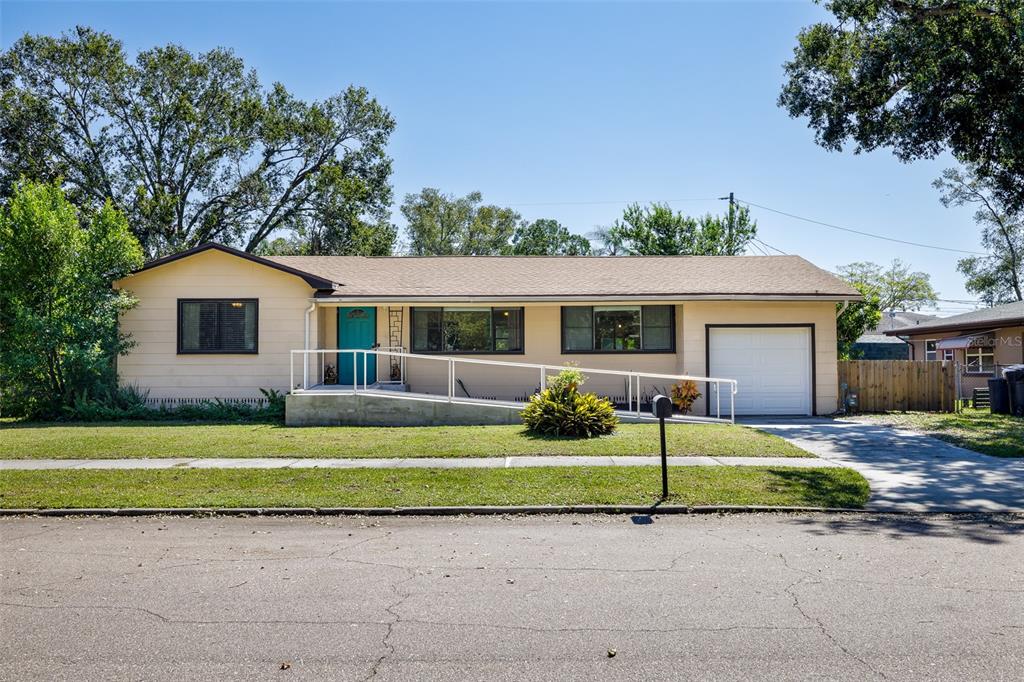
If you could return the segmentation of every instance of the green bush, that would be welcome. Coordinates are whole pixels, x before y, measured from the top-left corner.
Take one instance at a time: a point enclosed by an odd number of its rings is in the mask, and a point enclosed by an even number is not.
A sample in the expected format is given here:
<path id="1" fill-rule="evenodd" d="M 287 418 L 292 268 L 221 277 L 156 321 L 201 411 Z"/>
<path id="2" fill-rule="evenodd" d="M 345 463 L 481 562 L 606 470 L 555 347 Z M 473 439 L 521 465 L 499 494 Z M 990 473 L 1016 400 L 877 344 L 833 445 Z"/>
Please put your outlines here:
<path id="1" fill-rule="evenodd" d="M 86 401 L 109 403 L 117 390 L 115 357 L 127 351 L 132 341 L 118 331 L 118 316 L 136 304 L 129 292 L 112 288 L 112 283 L 143 264 L 143 251 L 129 228 L 126 217 L 109 202 L 92 212 L 79 212 L 65 196 L 58 183 L 42 184 L 22 180 L 14 186 L 12 195 L 0 201 L 0 405 L 0 413 L 7 416 L 47 419 L 60 418 L 64 411 Z"/>
<path id="2" fill-rule="evenodd" d="M 266 400 L 266 405 L 253 404 L 234 400 L 214 399 L 176 406 L 149 407 L 147 403 L 148 394 L 132 386 L 118 388 L 110 394 L 97 398 L 79 398 L 61 411 L 60 419 L 67 421 L 101 422 L 122 421 L 212 421 L 219 422 L 262 421 L 283 422 L 285 395 L 273 389 L 260 389 Z"/>
<path id="3" fill-rule="evenodd" d="M 579 389 L 585 379 L 581 371 L 574 368 L 567 368 L 551 381 L 546 389 L 532 396 L 522 413 L 523 420 L 528 430 L 545 435 L 580 437 L 592 437 L 612 433 L 619 423 L 611 402 L 592 393 L 581 393 Z"/>

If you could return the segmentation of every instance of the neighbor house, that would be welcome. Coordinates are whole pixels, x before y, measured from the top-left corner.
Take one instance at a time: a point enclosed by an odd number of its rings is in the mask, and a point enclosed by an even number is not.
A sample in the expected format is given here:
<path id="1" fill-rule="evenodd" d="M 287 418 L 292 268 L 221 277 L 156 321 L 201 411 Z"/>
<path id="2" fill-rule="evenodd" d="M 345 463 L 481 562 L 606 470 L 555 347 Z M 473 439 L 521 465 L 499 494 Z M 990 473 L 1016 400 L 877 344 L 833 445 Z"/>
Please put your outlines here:
<path id="1" fill-rule="evenodd" d="M 848 284 L 797 256 L 687 257 L 390 257 L 300 256 L 259 257 L 212 243 L 151 262 L 115 285 L 136 295 L 140 303 L 121 317 L 121 330 L 131 335 L 135 345 L 117 363 L 121 382 L 146 390 L 152 400 L 174 403 L 205 398 L 256 399 L 262 388 L 284 391 L 307 388 L 371 386 L 431 395 L 456 394 L 476 399 L 523 400 L 540 387 L 536 366 L 574 363 L 585 368 L 639 372 L 662 376 L 631 383 L 617 374 L 592 374 L 587 388 L 623 403 L 628 397 L 670 391 L 665 378 L 682 374 L 737 379 L 736 411 L 740 414 L 829 414 L 837 408 L 836 304 L 861 298 Z M 294 352 L 340 348 L 406 352 L 413 356 Z M 697 414 L 712 411 L 710 393 L 694 406 Z M 481 362 L 459 364 L 457 377 L 449 367 L 448 357 Z"/>
<path id="2" fill-rule="evenodd" d="M 970 397 L 973 388 L 987 388 L 987 380 L 996 376 L 1002 367 L 1024 363 L 1024 302 L 1015 302 L 889 330 L 884 334 L 906 340 L 911 347 L 911 360 L 948 360 L 956 363 L 960 369 L 961 397 Z"/>
<path id="3" fill-rule="evenodd" d="M 874 360 L 909 360 L 911 351 L 909 344 L 901 337 L 885 335 L 886 331 L 908 327 L 938 319 L 937 316 L 914 312 L 900 311 L 884 311 L 878 325 L 873 329 L 860 336 L 853 345 L 854 356 L 859 359 Z"/>

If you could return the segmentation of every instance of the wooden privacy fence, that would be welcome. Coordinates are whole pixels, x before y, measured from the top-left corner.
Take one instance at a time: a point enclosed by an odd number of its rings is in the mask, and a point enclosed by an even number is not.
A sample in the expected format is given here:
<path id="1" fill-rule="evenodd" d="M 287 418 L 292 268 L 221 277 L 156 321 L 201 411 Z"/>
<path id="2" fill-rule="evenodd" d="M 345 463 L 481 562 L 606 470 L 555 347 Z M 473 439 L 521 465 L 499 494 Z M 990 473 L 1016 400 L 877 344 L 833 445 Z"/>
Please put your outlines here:
<path id="1" fill-rule="evenodd" d="M 912 410 L 919 411 L 954 412 L 956 408 L 956 368 L 952 361 L 872 360 L 848 360 L 838 362 L 840 399 L 845 401 L 847 394 L 857 394 L 857 404 L 850 410 L 864 412 L 901 411 Z"/>

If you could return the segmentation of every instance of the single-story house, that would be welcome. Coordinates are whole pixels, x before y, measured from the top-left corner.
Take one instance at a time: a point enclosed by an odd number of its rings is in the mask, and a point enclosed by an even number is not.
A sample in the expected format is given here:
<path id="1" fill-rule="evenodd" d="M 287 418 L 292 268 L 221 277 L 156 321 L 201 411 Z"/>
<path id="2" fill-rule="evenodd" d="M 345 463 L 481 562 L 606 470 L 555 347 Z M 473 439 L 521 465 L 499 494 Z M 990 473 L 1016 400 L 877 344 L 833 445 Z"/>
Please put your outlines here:
<path id="1" fill-rule="evenodd" d="M 961 397 L 970 397 L 973 388 L 987 388 L 987 380 L 997 375 L 1001 368 L 1010 365 L 1024 363 L 1024 302 L 1015 302 L 925 322 L 912 326 L 888 330 L 884 334 L 903 338 L 910 344 L 912 351 L 911 360 L 948 360 L 957 363 L 961 370 Z"/>
<path id="2" fill-rule="evenodd" d="M 500 362 L 560 365 L 572 362 L 583 368 L 737 379 L 736 414 L 828 414 L 837 410 L 837 303 L 861 299 L 856 289 L 798 256 L 685 257 L 441 257 L 257 256 L 212 243 L 153 261 L 115 284 L 137 296 L 138 306 L 121 316 L 121 328 L 135 344 L 118 362 L 120 381 L 148 391 L 151 400 L 174 402 L 205 398 L 256 399 L 261 388 L 293 391 L 303 382 L 344 386 L 388 385 L 419 394 L 443 394 L 447 389 L 479 399 L 522 400 L 538 389 L 537 371 Z M 593 374 L 587 388 L 621 402 L 626 394 L 666 391 L 664 381 L 627 386 L 622 376 Z M 293 354 L 293 350 L 386 349 L 415 354 L 404 358 L 371 355 L 365 370 L 354 353 Z M 447 357 L 499 362 L 461 364 L 458 378 L 449 375 Z M 697 402 L 694 414 L 708 413 L 711 400 Z"/>
<path id="3" fill-rule="evenodd" d="M 873 329 L 868 331 L 857 339 L 852 348 L 857 358 L 868 360 L 909 360 L 911 351 L 909 344 L 903 339 L 897 336 L 889 336 L 884 333 L 889 330 L 914 326 L 921 323 L 939 319 L 937 316 L 914 312 L 902 311 L 884 311 L 878 325 Z"/>

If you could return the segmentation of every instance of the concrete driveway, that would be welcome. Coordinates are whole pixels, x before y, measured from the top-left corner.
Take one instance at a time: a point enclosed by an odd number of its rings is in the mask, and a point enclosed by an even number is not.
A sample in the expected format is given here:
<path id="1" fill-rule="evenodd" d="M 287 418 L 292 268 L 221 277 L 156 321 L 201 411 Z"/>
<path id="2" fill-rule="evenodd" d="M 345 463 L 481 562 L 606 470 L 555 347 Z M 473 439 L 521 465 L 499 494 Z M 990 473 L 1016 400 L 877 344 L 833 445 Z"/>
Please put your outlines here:
<path id="1" fill-rule="evenodd" d="M 931 437 L 889 426 L 823 418 L 765 418 L 742 418 L 741 423 L 777 435 L 818 456 L 857 470 L 870 482 L 872 493 L 867 507 L 877 510 L 922 511 L 1024 511 L 1024 460 L 993 457 L 955 446 Z"/>

